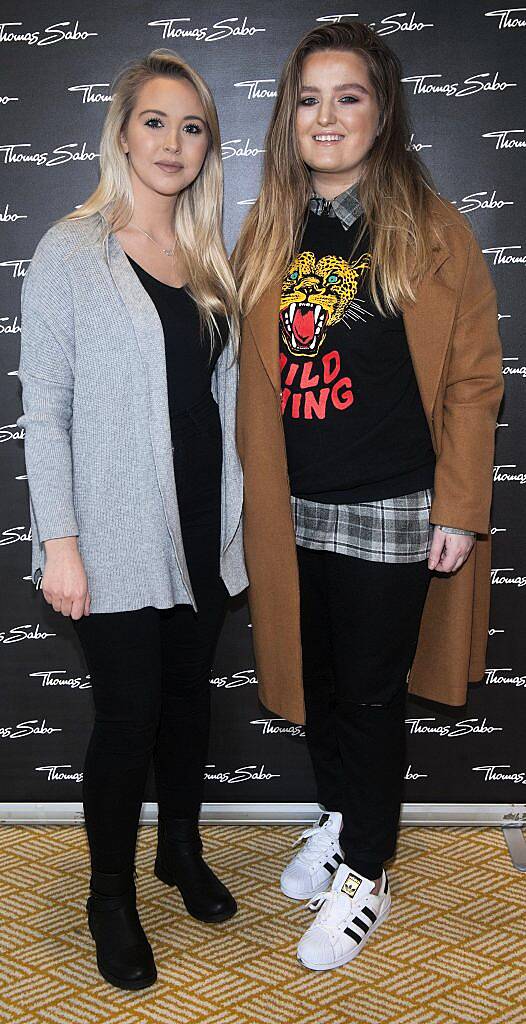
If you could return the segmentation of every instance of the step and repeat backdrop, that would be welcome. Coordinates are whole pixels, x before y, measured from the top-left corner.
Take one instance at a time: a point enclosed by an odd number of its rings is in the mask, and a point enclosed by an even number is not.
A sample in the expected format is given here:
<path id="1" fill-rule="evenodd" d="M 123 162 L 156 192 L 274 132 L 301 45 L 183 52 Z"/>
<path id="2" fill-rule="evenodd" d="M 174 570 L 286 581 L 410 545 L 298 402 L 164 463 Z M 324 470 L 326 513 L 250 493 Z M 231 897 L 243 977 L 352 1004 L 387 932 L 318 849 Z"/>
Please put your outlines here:
<path id="1" fill-rule="evenodd" d="M 20 340 L 20 287 L 38 240 L 52 222 L 83 201 L 96 185 L 100 134 L 115 74 L 124 62 L 160 46 L 175 49 L 204 75 L 215 93 L 221 122 L 225 178 L 225 234 L 231 250 L 246 212 L 257 195 L 265 135 L 284 59 L 303 32 L 318 22 L 359 19 L 369 22 L 399 54 L 413 125 L 411 144 L 431 168 L 438 190 L 466 214 L 474 228 L 497 288 L 507 394 L 498 423 L 494 480 L 492 603 L 486 676 L 471 692 L 465 708 L 452 710 L 412 699 L 407 710 L 408 751 L 405 802 L 526 803 L 524 720 L 526 708 L 526 550 L 524 544 L 526 462 L 525 439 L 526 356 L 524 330 L 526 284 L 525 185 L 525 77 L 526 7 L 499 8 L 479 0 L 420 2 L 399 13 L 399 3 L 328 0 L 177 2 L 162 0 L 121 0 L 110 6 L 102 2 L 3 0 L 0 27 L 0 710 L 0 803 L 80 802 L 83 760 L 93 717 L 90 680 L 70 623 L 52 611 L 31 583 L 29 509 L 22 432 L 15 423 L 22 410 L 17 372 Z M 258 702 L 249 615 L 244 599 L 233 602 L 220 640 L 212 676 L 214 721 L 207 774 L 206 802 L 312 802 L 316 797 L 302 728 L 271 716 Z M 144 799 L 156 799 L 152 777 Z M 449 642 L 447 636 L 437 634 L 437 645 Z"/>

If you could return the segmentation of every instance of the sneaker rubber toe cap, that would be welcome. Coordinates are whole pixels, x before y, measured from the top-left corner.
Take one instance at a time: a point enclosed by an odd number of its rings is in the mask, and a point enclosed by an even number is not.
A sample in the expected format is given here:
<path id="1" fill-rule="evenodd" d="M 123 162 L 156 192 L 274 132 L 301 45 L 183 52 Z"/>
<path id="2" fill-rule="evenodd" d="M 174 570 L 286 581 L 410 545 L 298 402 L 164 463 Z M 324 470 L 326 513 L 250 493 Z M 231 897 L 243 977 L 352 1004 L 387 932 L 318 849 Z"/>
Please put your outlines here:
<path id="1" fill-rule="evenodd" d="M 290 865 L 281 873 L 280 884 L 281 888 L 289 894 L 301 897 L 305 888 L 306 884 L 309 885 L 309 880 L 305 878 L 305 873 L 295 869 L 295 867 Z"/>
<path id="2" fill-rule="evenodd" d="M 314 927 L 306 932 L 300 941 L 297 952 L 298 959 L 306 965 L 312 967 L 330 965 L 334 959 L 334 955 L 331 943 L 326 933 L 320 928 Z"/>

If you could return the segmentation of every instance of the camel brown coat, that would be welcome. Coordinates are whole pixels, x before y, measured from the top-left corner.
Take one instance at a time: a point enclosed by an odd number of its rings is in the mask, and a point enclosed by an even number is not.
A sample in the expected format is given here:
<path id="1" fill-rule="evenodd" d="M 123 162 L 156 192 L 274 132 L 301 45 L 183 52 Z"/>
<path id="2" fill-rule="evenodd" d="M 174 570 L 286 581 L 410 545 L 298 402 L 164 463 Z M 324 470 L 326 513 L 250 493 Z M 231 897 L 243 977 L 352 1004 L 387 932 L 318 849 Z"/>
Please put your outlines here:
<path id="1" fill-rule="evenodd" d="M 468 681 L 478 681 L 484 676 L 490 593 L 490 516 L 496 419 L 502 395 L 501 350 L 497 324 L 496 292 L 483 256 L 468 223 L 451 204 L 433 200 L 436 213 L 442 221 L 444 242 L 435 247 L 433 262 L 416 291 L 416 302 L 404 304 L 402 311 L 411 356 L 436 455 L 436 466 L 431 521 L 477 532 L 477 540 L 467 560 L 455 574 L 432 576 L 420 628 L 418 646 L 409 676 L 409 692 L 455 706 L 465 704 Z M 260 700 L 274 713 L 293 722 L 304 722 L 298 572 L 280 401 L 279 322 L 281 279 L 273 282 L 244 321 L 241 346 L 237 438 L 245 478 L 244 543 Z"/>

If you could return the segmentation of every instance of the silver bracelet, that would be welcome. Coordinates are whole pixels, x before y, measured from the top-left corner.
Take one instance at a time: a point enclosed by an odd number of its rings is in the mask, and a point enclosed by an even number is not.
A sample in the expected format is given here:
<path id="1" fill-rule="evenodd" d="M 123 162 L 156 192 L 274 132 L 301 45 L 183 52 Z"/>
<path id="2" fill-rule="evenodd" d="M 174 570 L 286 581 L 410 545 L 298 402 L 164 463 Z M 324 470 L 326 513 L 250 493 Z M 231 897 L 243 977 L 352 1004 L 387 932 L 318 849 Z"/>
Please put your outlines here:
<path id="1" fill-rule="evenodd" d="M 476 533 L 473 531 L 466 530 L 444 526 L 437 524 L 431 524 L 436 526 L 443 532 L 447 534 L 456 535 L 469 536 L 473 538 L 476 537 Z"/>

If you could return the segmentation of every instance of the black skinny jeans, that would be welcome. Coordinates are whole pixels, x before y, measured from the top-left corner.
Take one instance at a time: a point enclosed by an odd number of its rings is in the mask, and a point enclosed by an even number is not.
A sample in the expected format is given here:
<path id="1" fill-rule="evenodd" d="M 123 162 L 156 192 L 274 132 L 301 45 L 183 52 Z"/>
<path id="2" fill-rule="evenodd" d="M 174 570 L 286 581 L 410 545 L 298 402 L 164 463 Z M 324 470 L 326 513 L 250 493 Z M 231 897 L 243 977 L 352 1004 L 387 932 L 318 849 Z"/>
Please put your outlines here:
<path id="1" fill-rule="evenodd" d="M 346 864 L 372 880 L 380 877 L 383 865 L 395 851 L 405 764 L 405 723 L 406 679 L 416 648 L 420 622 L 431 574 L 426 561 L 414 563 L 379 563 L 330 552 L 297 547 L 300 578 L 301 626 L 306 717 L 306 737 L 316 779 L 319 803 L 328 810 L 343 813 L 343 829 L 340 839 Z"/>
<path id="2" fill-rule="evenodd" d="M 95 709 L 94 724 L 85 759 L 83 786 L 83 804 L 93 871 L 120 872 L 133 866 L 138 825 L 147 773 L 153 756 L 160 819 L 197 818 L 203 797 L 204 771 L 208 750 L 210 710 L 210 672 L 217 640 L 226 612 L 227 591 L 219 575 L 221 470 L 222 456 L 221 427 L 217 405 L 210 394 L 196 406 L 172 419 L 174 465 L 184 547 L 198 611 L 185 604 L 164 610 L 148 607 L 133 611 L 90 615 L 74 622 L 91 676 Z"/>

